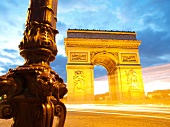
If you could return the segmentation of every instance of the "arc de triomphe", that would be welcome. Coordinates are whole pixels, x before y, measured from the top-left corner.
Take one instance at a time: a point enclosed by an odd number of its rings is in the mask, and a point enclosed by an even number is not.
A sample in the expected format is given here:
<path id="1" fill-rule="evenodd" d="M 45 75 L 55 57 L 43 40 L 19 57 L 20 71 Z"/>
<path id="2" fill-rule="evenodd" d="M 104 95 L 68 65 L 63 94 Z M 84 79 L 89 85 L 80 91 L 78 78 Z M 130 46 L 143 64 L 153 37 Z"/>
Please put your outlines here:
<path id="1" fill-rule="evenodd" d="M 67 38 L 64 39 L 66 54 L 68 59 L 66 68 L 67 70 L 67 85 L 68 91 L 67 98 L 67 102 L 85 102 L 89 103 L 94 101 L 94 65 L 100 65 L 105 67 L 108 73 L 109 91 L 109 101 L 120 100 L 133 100 L 142 99 L 145 97 L 144 90 L 142 75 L 141 67 L 140 63 L 139 50 L 138 48 L 142 41 L 136 40 L 136 32 L 122 31 L 118 31 L 96 30 L 74 29 L 69 29 L 67 32 Z"/>

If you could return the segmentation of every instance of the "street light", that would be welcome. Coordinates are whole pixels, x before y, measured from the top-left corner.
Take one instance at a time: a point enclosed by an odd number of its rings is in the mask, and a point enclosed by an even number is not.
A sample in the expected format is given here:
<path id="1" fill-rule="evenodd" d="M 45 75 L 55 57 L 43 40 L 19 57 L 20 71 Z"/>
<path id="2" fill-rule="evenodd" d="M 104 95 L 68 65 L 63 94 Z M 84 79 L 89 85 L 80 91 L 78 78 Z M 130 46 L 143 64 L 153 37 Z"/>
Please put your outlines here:
<path id="1" fill-rule="evenodd" d="M 0 96 L 6 95 L 6 98 L 0 102 L 0 118 L 4 119 L 8 119 L 13 118 L 14 122 L 12 127 L 53 127 L 53 121 L 55 115 L 59 118 L 58 127 L 63 127 L 65 122 L 66 114 L 66 108 L 64 104 L 60 101 L 64 96 L 67 92 L 66 86 L 62 79 L 55 71 L 51 69 L 50 64 L 55 58 L 57 54 L 57 48 L 55 40 L 55 36 L 58 32 L 56 28 L 57 17 L 56 19 L 57 11 L 57 6 L 58 0 L 30 0 L 30 4 L 28 9 L 26 25 L 23 38 L 19 45 L 20 55 L 25 59 L 25 63 L 21 66 L 16 67 L 15 69 L 11 69 L 4 75 L 0 77 Z"/>

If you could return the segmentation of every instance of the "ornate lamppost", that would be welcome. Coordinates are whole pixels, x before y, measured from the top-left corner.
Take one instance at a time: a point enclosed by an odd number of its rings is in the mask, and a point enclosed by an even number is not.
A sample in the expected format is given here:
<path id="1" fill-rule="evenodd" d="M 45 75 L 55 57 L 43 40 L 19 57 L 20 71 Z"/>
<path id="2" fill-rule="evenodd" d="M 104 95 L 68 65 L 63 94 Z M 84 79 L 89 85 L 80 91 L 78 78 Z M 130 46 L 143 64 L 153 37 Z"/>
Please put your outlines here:
<path id="1" fill-rule="evenodd" d="M 30 4 L 28 10 L 26 25 L 24 33 L 24 39 L 19 43 L 20 55 L 25 59 L 25 63 L 21 66 L 16 67 L 15 69 L 11 69 L 4 75 L 0 77 L 0 96 L 7 96 L 4 100 L 0 102 L 0 119 L 8 119 L 13 118 L 14 122 L 12 127 L 53 127 L 53 122 L 54 116 L 58 116 L 58 124 L 55 126 L 62 127 L 64 126 L 66 115 L 66 108 L 64 104 L 60 100 L 67 92 L 67 88 L 62 79 L 56 72 L 51 69 L 50 64 L 55 58 L 57 54 L 57 48 L 55 40 L 55 36 L 58 32 L 56 28 L 57 17 L 56 19 L 57 11 L 57 6 L 58 0 L 30 0 Z"/>

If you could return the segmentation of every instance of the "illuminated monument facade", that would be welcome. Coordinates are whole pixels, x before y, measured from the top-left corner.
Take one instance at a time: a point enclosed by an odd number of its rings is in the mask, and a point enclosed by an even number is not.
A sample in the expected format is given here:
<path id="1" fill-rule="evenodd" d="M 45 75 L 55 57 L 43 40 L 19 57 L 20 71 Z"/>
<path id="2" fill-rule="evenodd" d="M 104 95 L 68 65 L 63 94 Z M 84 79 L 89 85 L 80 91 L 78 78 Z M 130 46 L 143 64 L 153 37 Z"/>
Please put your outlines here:
<path id="1" fill-rule="evenodd" d="M 67 85 L 68 91 L 67 98 L 67 102 L 94 102 L 94 65 L 100 65 L 106 68 L 108 74 L 109 90 L 109 101 L 120 100 L 139 100 L 145 98 L 141 67 L 140 62 L 139 52 L 138 48 L 142 41 L 136 40 L 136 32 L 118 31 L 96 30 L 74 29 L 69 29 L 67 32 L 67 38 L 65 38 L 65 44 L 66 54 L 68 59 L 66 69 L 67 67 Z"/>

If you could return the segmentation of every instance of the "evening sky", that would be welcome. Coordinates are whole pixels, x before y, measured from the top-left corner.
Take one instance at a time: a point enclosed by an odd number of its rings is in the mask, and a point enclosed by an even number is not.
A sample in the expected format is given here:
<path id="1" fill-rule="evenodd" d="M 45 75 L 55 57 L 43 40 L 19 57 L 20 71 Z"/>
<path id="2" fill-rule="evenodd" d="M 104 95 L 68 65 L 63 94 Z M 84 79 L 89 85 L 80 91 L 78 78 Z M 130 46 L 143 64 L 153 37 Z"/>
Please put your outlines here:
<path id="1" fill-rule="evenodd" d="M 56 37 L 57 46 L 58 50 L 58 54 L 55 61 L 51 63 L 51 66 L 64 80 L 66 83 L 66 67 L 67 59 L 65 55 L 64 38 L 66 37 L 66 33 L 69 28 L 74 29 L 85 29 L 106 30 L 135 31 L 137 34 L 137 39 L 142 41 L 142 43 L 139 47 L 140 58 L 142 68 L 146 67 L 153 66 L 170 63 L 170 15 L 170 0 L 59 0 L 58 7 L 58 12 L 57 19 L 58 17 L 57 28 L 59 31 L 59 33 Z M 25 28 L 26 14 L 29 4 L 29 0 L 1 0 L 0 5 L 0 67 L 0 75 L 5 74 L 9 68 L 14 68 L 19 65 L 23 65 L 24 59 L 19 55 L 19 51 L 18 46 L 23 37 L 23 33 Z M 100 67 L 96 67 L 97 73 L 95 72 L 95 77 L 98 77 L 106 75 L 106 70 Z"/>

